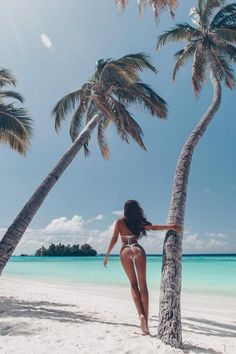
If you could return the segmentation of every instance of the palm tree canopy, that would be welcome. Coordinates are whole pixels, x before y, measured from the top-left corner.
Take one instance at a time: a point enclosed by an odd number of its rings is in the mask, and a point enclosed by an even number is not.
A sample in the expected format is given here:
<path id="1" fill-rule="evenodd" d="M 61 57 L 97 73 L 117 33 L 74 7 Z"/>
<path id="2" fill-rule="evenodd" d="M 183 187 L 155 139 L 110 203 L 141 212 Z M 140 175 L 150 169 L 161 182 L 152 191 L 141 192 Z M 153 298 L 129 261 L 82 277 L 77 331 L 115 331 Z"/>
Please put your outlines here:
<path id="1" fill-rule="evenodd" d="M 195 26 L 194 27 L 186 23 L 178 24 L 158 37 L 157 50 L 169 42 L 187 41 L 187 46 L 175 54 L 176 61 L 173 74 L 174 80 L 178 70 L 183 67 L 187 60 L 193 57 L 192 76 L 192 80 L 195 94 L 198 95 L 206 80 L 206 73 L 209 63 L 209 58 L 208 53 L 210 53 L 217 71 L 218 79 L 222 80 L 231 90 L 235 85 L 235 80 L 232 63 L 236 61 L 236 3 L 224 5 L 225 0 L 198 0 L 198 6 L 190 10 L 190 16 Z"/>
<path id="2" fill-rule="evenodd" d="M 162 10 L 164 10 L 168 9 L 172 17 L 173 17 L 178 3 L 178 0 L 138 0 L 138 5 L 141 16 L 143 16 L 145 8 L 148 4 L 151 5 L 152 8 L 154 12 L 155 18 L 158 19 L 160 14 Z M 127 6 L 128 0 L 116 0 L 117 5 L 120 10 L 122 10 Z"/>
<path id="3" fill-rule="evenodd" d="M 84 83 L 80 89 L 70 93 L 64 97 L 57 103 L 52 112 L 55 117 L 55 129 L 58 130 L 70 111 L 74 110 L 70 126 L 70 134 L 73 141 L 76 139 L 84 123 L 86 124 L 92 119 L 95 114 L 99 114 L 102 118 L 98 124 L 97 135 L 99 146 L 103 157 L 109 159 L 109 150 L 105 135 L 105 130 L 111 122 L 114 123 L 118 133 L 124 141 L 128 142 L 131 137 L 141 148 L 146 149 L 142 140 L 143 132 L 141 128 L 135 120 L 128 108 L 134 106 L 144 108 L 154 116 L 164 119 L 167 115 L 167 106 L 165 101 L 148 85 L 142 82 L 139 75 L 144 69 L 148 69 L 157 74 L 157 71 L 150 61 L 149 56 L 143 53 L 130 54 L 115 60 L 111 58 L 98 60 L 94 74 Z M 89 153 L 87 140 L 84 146 L 85 156 Z"/>
<path id="4" fill-rule="evenodd" d="M 29 146 L 31 136 L 32 132 L 32 122 L 24 108 L 20 108 L 16 106 L 14 102 L 9 103 L 5 103 L 5 99 L 13 99 L 23 103 L 23 97 L 18 93 L 14 91 L 5 90 L 6 85 L 15 85 L 16 81 L 14 76 L 8 70 L 4 69 L 0 69 L 0 141 L 9 144 L 11 148 L 12 148 L 22 154 L 25 154 Z"/>

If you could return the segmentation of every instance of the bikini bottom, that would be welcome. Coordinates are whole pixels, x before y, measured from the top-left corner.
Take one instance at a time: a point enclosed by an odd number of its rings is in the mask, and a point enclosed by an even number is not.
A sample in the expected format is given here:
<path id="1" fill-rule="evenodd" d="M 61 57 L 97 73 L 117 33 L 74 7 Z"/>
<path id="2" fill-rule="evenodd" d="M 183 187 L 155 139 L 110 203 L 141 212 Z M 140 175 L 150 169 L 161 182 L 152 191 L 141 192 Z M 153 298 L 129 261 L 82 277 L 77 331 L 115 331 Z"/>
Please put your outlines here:
<path id="1" fill-rule="evenodd" d="M 137 247 L 144 251 L 145 254 L 145 252 L 143 248 L 140 244 L 136 243 L 129 244 L 127 243 L 128 244 L 123 244 L 123 245 L 120 250 L 120 256 L 122 251 L 125 247 L 129 247 L 131 249 L 132 253 L 129 258 L 131 259 L 135 258 L 135 259 L 140 256 L 140 252 L 139 252 L 135 255 L 133 251 L 133 248 L 136 247 Z"/>

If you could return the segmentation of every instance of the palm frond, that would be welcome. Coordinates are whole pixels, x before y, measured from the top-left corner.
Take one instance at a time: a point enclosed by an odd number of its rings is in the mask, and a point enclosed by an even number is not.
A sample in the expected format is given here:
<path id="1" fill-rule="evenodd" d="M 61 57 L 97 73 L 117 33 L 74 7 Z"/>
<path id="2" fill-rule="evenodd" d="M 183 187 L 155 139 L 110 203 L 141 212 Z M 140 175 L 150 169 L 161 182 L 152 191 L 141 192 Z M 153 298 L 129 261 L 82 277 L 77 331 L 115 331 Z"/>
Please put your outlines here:
<path id="1" fill-rule="evenodd" d="M 13 91 L 0 91 L 0 97 L 11 98 L 13 98 L 21 102 L 22 104 L 24 101 L 24 100 L 21 94 L 18 93 Z"/>
<path id="2" fill-rule="evenodd" d="M 16 134 L 13 131 L 4 129 L 1 128 L 1 123 L 0 124 L 0 142 L 2 142 L 6 144 L 9 144 L 12 149 L 15 150 L 20 153 L 20 154 L 25 155 L 29 146 L 29 141 L 25 141 L 27 140 L 21 138 Z"/>
<path id="3" fill-rule="evenodd" d="M 156 116 L 160 118 L 166 118 L 168 110 L 167 109 L 167 105 L 166 101 L 159 96 L 150 86 L 142 82 L 138 82 L 131 86 L 131 90 L 132 92 L 132 89 L 136 96 L 139 101 L 143 106 L 146 109 L 152 114 L 150 115 Z"/>
<path id="4" fill-rule="evenodd" d="M 7 142 L 14 149 L 23 154 L 27 151 L 26 150 L 30 143 L 30 139 L 32 135 L 32 121 L 29 117 L 26 110 L 23 108 L 16 108 L 11 104 L 5 105 L 0 103 L 0 129 L 1 133 L 0 140 L 3 140 L 3 142 Z"/>
<path id="5" fill-rule="evenodd" d="M 148 3 L 151 5 L 154 12 L 155 18 L 158 19 L 162 11 L 168 9 L 172 17 L 174 17 L 175 11 L 177 7 L 178 3 L 178 1 L 176 0 L 140 0 L 138 1 L 139 5 L 139 9 L 141 16 L 143 16 L 145 7 Z"/>
<path id="6" fill-rule="evenodd" d="M 143 16 L 145 8 L 148 4 L 151 5 L 152 8 L 154 12 L 156 19 L 158 19 L 162 10 L 168 9 L 172 17 L 173 17 L 178 3 L 178 0 L 138 0 L 138 6 L 141 16 Z M 122 10 L 127 6 L 128 0 L 116 0 L 117 5 L 119 10 Z"/>
<path id="7" fill-rule="evenodd" d="M 110 151 L 108 145 L 105 135 L 105 129 L 104 122 L 103 120 L 99 122 L 97 132 L 97 138 L 99 146 L 101 152 L 103 157 L 107 160 L 108 160 L 110 155 Z"/>
<path id="8" fill-rule="evenodd" d="M 224 80 L 226 85 L 227 86 L 231 89 L 233 89 L 235 86 L 235 80 L 233 68 L 231 67 L 226 58 L 222 55 L 220 55 L 211 48 L 212 58 L 213 56 L 214 63 L 216 70 L 217 75 L 218 77 L 221 81 Z"/>
<path id="9" fill-rule="evenodd" d="M 199 93 L 202 87 L 205 83 L 206 79 L 205 70 L 206 72 L 206 54 L 205 49 L 203 45 L 199 45 L 195 51 L 194 58 L 194 60 L 192 68 L 192 81 L 195 95 L 198 96 Z"/>
<path id="10" fill-rule="evenodd" d="M 119 10 L 123 10 L 126 6 L 128 2 L 128 0 L 116 0 L 117 6 Z"/>
<path id="11" fill-rule="evenodd" d="M 190 44 L 183 49 L 175 53 L 175 58 L 176 62 L 173 73 L 173 81 L 175 80 L 177 72 L 181 67 L 183 67 L 187 60 L 193 56 L 195 51 L 197 47 L 197 43 L 195 42 L 191 42 Z"/>
<path id="12" fill-rule="evenodd" d="M 176 42 L 184 40 L 188 41 L 200 39 L 202 35 L 201 36 L 201 32 L 193 27 L 186 23 L 181 23 L 183 24 L 178 24 L 170 30 L 165 32 L 158 37 L 157 47 L 157 51 L 158 50 L 168 42 Z"/>
<path id="13" fill-rule="evenodd" d="M 85 87 L 70 93 L 65 96 L 60 100 L 58 102 L 53 109 L 52 114 L 55 115 L 55 128 L 57 132 L 60 127 L 61 127 L 61 122 L 65 120 L 67 115 L 71 110 L 75 109 L 75 104 L 80 101 L 82 97 L 82 104 L 86 104 L 86 100 L 84 100 L 84 97 L 88 91 L 89 94 L 90 90 Z"/>
<path id="14" fill-rule="evenodd" d="M 13 84 L 15 87 L 16 81 L 16 79 L 15 78 L 9 70 L 5 69 L 0 69 L 0 87 L 2 87 L 6 85 L 7 84 Z"/>
<path id="15" fill-rule="evenodd" d="M 150 59 L 150 55 L 146 54 L 148 53 L 138 52 L 140 53 L 130 54 L 126 55 L 121 58 L 117 60 L 116 59 L 116 64 L 120 65 L 120 64 L 125 66 L 130 66 L 138 71 L 143 71 L 144 69 L 148 69 L 154 72 L 155 73 L 157 73 L 157 69 L 153 66 Z"/>
<path id="16" fill-rule="evenodd" d="M 126 135 L 130 135 L 136 142 L 141 148 L 146 150 L 145 146 L 142 140 L 143 131 L 136 121 L 133 118 L 131 114 L 126 108 L 124 104 L 122 104 L 118 101 L 112 97 L 110 97 L 109 103 L 111 107 L 111 109 L 115 114 L 116 118 L 114 122 L 116 126 L 118 132 L 121 136 L 121 138 L 127 142 L 129 142 L 128 136 Z"/>
<path id="17" fill-rule="evenodd" d="M 100 86 L 101 91 L 101 85 L 103 86 L 103 90 L 107 90 L 107 87 L 111 87 L 110 82 L 114 86 L 122 86 L 126 87 L 140 80 L 139 76 L 140 72 L 145 69 L 149 69 L 155 73 L 157 73 L 156 69 L 151 63 L 150 59 L 148 55 L 144 53 L 138 53 L 134 54 L 130 54 L 123 57 L 117 60 L 112 60 L 108 61 L 101 71 L 99 80 Z"/>
<path id="18" fill-rule="evenodd" d="M 148 111 L 151 115 L 156 116 L 162 118 L 166 118 L 167 114 L 167 105 L 165 101 L 148 85 L 142 82 L 138 82 L 125 88 L 118 87 L 114 92 L 118 98 L 121 103 L 126 104 L 131 104 L 138 108 L 142 108 Z"/>
<path id="19" fill-rule="evenodd" d="M 236 25 L 236 4 L 234 3 L 233 3 L 223 7 L 214 17 L 212 21 L 210 26 L 212 29 L 215 28 L 220 28 L 226 26 Z"/>
<path id="20" fill-rule="evenodd" d="M 213 42 L 211 45 L 215 52 L 221 55 L 225 56 L 226 59 L 230 62 L 236 62 L 236 46 L 233 45 L 228 43 L 227 41 L 223 40 L 218 36 L 214 34 L 215 35 L 212 35 Z"/>
<path id="21" fill-rule="evenodd" d="M 198 3 L 199 13 L 202 26 L 205 27 L 209 24 L 210 19 L 215 9 L 223 5 L 225 1 L 223 0 L 199 0 Z"/>
<path id="22" fill-rule="evenodd" d="M 82 128 L 83 124 L 83 118 L 86 111 L 86 109 L 83 103 L 80 102 L 78 107 L 74 113 L 72 117 L 71 123 L 70 126 L 70 135 L 73 142 L 76 139 L 80 132 Z"/>
<path id="23" fill-rule="evenodd" d="M 232 26 L 230 26 L 218 28 L 214 29 L 214 33 L 221 39 L 226 41 L 230 43 L 235 43 L 236 41 L 236 25 Z"/>
<path id="24" fill-rule="evenodd" d="M 232 45 L 228 45 L 230 44 L 222 46 L 219 48 L 216 49 L 221 53 L 223 53 L 227 59 L 227 60 L 231 61 L 236 62 L 236 47 Z"/>

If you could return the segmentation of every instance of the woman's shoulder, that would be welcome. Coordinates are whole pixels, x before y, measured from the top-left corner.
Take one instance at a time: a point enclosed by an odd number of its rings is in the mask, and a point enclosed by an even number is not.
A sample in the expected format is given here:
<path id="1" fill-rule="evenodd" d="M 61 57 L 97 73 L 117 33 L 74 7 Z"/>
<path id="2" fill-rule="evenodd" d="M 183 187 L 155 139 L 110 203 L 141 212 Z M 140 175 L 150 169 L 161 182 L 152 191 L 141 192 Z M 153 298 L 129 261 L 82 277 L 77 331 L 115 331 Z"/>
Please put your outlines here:
<path id="1" fill-rule="evenodd" d="M 116 222 L 118 225 L 122 225 L 124 222 L 124 217 L 123 216 L 119 218 L 116 220 Z"/>

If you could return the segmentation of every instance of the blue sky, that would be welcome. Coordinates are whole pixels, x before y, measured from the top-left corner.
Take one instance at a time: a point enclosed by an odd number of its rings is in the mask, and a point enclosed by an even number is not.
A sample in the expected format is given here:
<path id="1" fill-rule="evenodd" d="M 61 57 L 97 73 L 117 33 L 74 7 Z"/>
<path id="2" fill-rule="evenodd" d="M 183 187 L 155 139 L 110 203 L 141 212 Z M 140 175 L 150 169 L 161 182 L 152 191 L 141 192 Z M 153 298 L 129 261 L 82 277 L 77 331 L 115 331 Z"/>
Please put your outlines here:
<path id="1" fill-rule="evenodd" d="M 111 150 L 110 161 L 103 161 L 97 146 L 96 139 L 92 139 L 91 156 L 85 159 L 82 152 L 74 161 L 51 192 L 32 222 L 16 252 L 32 252 L 43 243 L 58 242 L 89 242 L 101 252 L 105 252 L 111 235 L 112 224 L 118 214 L 113 211 L 121 211 L 125 200 L 132 198 L 140 201 L 148 218 L 154 223 L 164 224 L 166 220 L 174 173 L 178 157 L 184 142 L 210 102 L 212 95 L 210 83 L 202 92 L 199 100 L 195 99 L 191 84 L 191 64 L 187 65 L 179 74 L 174 85 L 172 81 L 173 55 L 181 45 L 168 45 L 157 54 L 155 45 L 158 34 L 174 25 L 168 14 L 163 14 L 157 27 L 150 7 L 141 21 L 138 14 L 136 1 L 132 0 L 123 15 L 118 13 L 112 0 L 49 0 L 9 0 L 2 4 L 0 18 L 4 33 L 1 37 L 1 66 L 10 69 L 18 79 L 17 90 L 24 95 L 26 106 L 34 120 L 34 134 L 31 147 L 26 159 L 4 145 L 0 145 L 1 181 L 1 197 L 0 202 L 2 235 L 23 205 L 70 144 L 69 123 L 65 124 L 59 134 L 55 133 L 53 121 L 50 113 L 55 103 L 65 94 L 79 87 L 93 72 L 96 61 L 100 58 L 109 57 L 117 58 L 126 54 L 143 51 L 149 53 L 159 72 L 157 76 L 147 72 L 142 75 L 143 80 L 152 86 L 168 103 L 169 115 L 166 121 L 156 119 L 141 111 L 134 111 L 135 117 L 145 132 L 144 141 L 149 151 L 145 152 L 133 143 L 127 145 L 118 138 L 114 129 L 109 127 L 107 135 Z M 236 252 L 235 201 L 236 197 L 235 136 L 236 127 L 235 114 L 235 92 L 224 88 L 222 106 L 195 152 L 190 176 L 185 225 L 185 252 Z M 142 241 L 147 251 L 161 253 L 163 234 L 157 233 Z M 189 21 L 188 10 L 197 2 L 190 0 L 182 0 L 176 14 L 176 22 Z M 50 38 L 52 46 L 48 47 L 43 44 L 40 37 L 44 33 Z M 120 248 L 117 244 L 114 253 Z"/>

